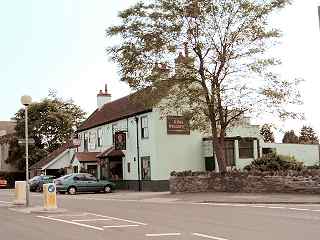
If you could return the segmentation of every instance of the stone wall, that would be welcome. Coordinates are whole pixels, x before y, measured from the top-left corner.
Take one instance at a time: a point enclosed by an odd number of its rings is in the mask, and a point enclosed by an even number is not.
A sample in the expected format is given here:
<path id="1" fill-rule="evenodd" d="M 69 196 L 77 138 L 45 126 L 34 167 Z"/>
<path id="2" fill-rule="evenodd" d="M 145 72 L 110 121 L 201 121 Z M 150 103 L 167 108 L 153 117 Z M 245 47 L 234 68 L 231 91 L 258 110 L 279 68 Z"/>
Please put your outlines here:
<path id="1" fill-rule="evenodd" d="M 307 170 L 309 171 L 297 172 L 279 172 L 275 173 L 261 172 L 248 172 L 244 173 L 240 172 L 234 172 L 223 174 L 213 172 L 181 174 L 171 174 L 170 183 L 170 189 L 171 193 L 188 192 L 233 192 L 256 193 L 320 193 L 320 170 Z"/>

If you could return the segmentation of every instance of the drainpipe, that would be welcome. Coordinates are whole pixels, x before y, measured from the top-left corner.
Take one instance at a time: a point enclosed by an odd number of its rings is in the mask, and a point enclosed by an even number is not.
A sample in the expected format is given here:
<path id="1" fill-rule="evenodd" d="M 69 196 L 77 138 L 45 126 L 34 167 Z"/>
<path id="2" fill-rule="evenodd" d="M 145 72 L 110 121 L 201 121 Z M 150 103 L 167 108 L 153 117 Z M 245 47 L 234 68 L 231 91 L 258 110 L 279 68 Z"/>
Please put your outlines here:
<path id="1" fill-rule="evenodd" d="M 139 123 L 138 125 L 139 121 L 139 119 L 136 115 L 135 119 L 136 123 L 136 128 L 137 142 L 136 140 L 137 144 L 137 153 L 138 169 L 138 190 L 141 191 L 141 187 L 140 172 L 140 158 L 139 143 Z"/>

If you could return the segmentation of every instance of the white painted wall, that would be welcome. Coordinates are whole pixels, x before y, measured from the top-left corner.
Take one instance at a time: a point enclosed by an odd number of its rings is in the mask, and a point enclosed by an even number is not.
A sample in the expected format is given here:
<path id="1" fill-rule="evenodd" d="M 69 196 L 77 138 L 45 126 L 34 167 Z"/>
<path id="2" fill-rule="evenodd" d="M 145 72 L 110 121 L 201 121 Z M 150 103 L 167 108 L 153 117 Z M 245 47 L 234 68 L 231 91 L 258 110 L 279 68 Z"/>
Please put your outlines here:
<path id="1" fill-rule="evenodd" d="M 122 160 L 123 168 L 123 176 L 125 180 L 138 180 L 138 172 L 137 149 L 137 134 L 135 117 L 128 118 L 117 121 L 97 127 L 84 131 L 80 133 L 81 137 L 81 144 L 79 148 L 80 153 L 84 151 L 84 133 L 86 133 L 88 137 L 90 133 L 97 133 L 98 129 L 102 129 L 102 146 L 100 147 L 97 146 L 97 139 L 92 139 L 91 143 L 92 147 L 90 149 L 90 143 L 88 151 L 91 152 L 102 152 L 109 148 L 113 145 L 113 136 L 112 127 L 116 131 L 127 130 L 127 137 L 126 141 L 127 145 L 127 149 L 123 151 L 125 155 Z M 138 125 L 140 152 L 140 157 L 146 156 L 150 156 L 150 160 L 154 161 L 155 157 L 154 134 L 153 112 L 137 115 L 139 119 Z M 147 139 L 141 139 L 141 123 L 140 119 L 144 116 L 148 116 L 149 138 Z M 128 162 L 130 162 L 130 172 L 128 172 Z M 77 165 L 76 161 L 74 164 Z M 140 166 L 141 169 L 141 163 Z"/>
<path id="2" fill-rule="evenodd" d="M 315 165 L 320 163 L 319 155 L 320 155 L 319 145 L 294 144 L 274 143 L 262 143 L 261 146 L 263 148 L 275 148 L 277 154 L 282 155 L 294 156 L 296 160 L 303 161 L 306 166 L 308 166 Z"/>
<path id="3" fill-rule="evenodd" d="M 68 149 L 66 150 L 54 159 L 54 161 L 53 161 L 46 166 L 43 167 L 43 169 L 59 169 L 67 167 L 70 165 L 74 152 L 75 154 L 76 149 Z"/>
<path id="4" fill-rule="evenodd" d="M 175 171 L 193 170 L 194 171 L 203 171 L 205 168 L 205 163 L 202 157 L 202 134 L 197 131 L 191 131 L 190 135 L 167 135 L 167 125 L 166 118 L 160 120 L 160 114 L 159 110 L 155 110 L 153 115 L 154 119 L 154 124 L 155 128 L 154 131 L 156 135 L 154 142 L 154 150 L 155 148 L 157 159 L 151 159 L 151 175 L 153 180 L 166 180 L 170 177 L 170 172 Z"/>

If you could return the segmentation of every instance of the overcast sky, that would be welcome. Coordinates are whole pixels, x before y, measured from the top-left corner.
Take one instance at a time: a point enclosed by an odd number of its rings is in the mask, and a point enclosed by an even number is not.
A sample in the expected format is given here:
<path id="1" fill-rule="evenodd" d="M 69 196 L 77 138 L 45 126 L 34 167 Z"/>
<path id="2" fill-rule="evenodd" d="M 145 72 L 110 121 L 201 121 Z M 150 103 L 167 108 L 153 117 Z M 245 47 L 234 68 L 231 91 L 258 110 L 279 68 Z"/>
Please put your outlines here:
<path id="1" fill-rule="evenodd" d="M 119 81 L 118 69 L 109 59 L 105 52 L 105 48 L 111 44 L 105 36 L 105 28 L 118 22 L 117 13 L 133 4 L 137 0 L 2 0 L 0 4 L 0 27 L 1 31 L 0 42 L 0 101 L 1 105 L 0 120 L 9 120 L 21 106 L 20 97 L 25 94 L 31 95 L 34 100 L 38 101 L 48 95 L 48 89 L 56 89 L 60 97 L 71 98 L 87 112 L 91 113 L 96 107 L 96 95 L 106 82 L 114 100 L 129 93 L 129 89 L 126 84 Z M 320 85 L 319 80 L 320 60 L 320 35 L 317 8 L 320 4 L 320 0 L 295 0 L 293 4 L 272 18 L 272 22 L 283 30 L 283 37 L 279 46 L 273 50 L 273 54 L 277 54 L 283 60 L 282 73 L 285 78 L 300 77 L 306 80 L 301 86 L 304 105 L 301 109 L 306 115 L 306 121 L 290 121 L 276 124 L 284 130 L 293 129 L 298 131 L 304 123 L 310 125 L 320 133 Z M 272 119 L 256 119 L 254 123 L 272 122 Z"/>

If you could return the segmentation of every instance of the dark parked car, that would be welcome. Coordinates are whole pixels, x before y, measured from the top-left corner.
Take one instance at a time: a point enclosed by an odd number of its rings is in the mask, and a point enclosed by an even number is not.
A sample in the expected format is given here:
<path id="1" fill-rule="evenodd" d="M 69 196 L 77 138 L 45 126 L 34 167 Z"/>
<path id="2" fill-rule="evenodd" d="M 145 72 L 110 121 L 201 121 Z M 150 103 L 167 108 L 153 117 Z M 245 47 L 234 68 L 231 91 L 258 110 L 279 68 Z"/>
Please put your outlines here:
<path id="1" fill-rule="evenodd" d="M 104 191 L 102 192 L 108 193 L 112 192 L 115 188 L 115 184 L 109 181 L 105 180 L 99 180 L 95 177 L 90 174 L 84 173 L 75 173 L 73 174 L 66 175 L 64 176 L 59 178 L 54 181 L 56 186 L 57 192 L 63 193 L 67 192 L 72 195 L 77 193 L 78 192 L 99 192 Z"/>
<path id="2" fill-rule="evenodd" d="M 1 177 L 0 178 L 0 188 L 7 188 L 7 180 L 5 178 Z"/>
<path id="3" fill-rule="evenodd" d="M 52 183 L 55 178 L 55 176 L 48 175 L 44 175 L 42 176 L 36 176 L 34 177 L 29 181 L 30 191 L 37 192 L 42 192 L 43 190 L 43 184 Z"/>

